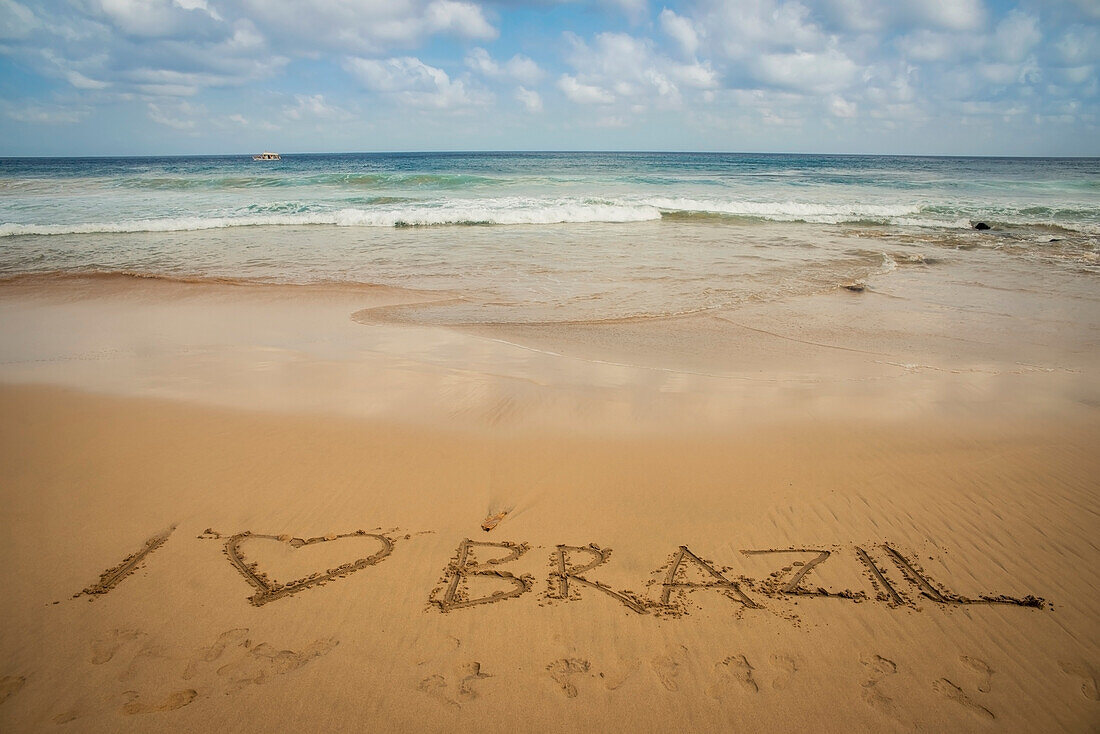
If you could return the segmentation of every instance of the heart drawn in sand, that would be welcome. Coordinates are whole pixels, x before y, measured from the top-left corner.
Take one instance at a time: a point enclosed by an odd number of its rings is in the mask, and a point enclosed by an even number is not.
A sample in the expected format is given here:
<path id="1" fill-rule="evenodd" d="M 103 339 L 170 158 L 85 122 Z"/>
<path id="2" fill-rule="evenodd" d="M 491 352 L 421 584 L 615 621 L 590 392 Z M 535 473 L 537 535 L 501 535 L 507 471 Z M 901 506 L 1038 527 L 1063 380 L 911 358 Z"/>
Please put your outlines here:
<path id="1" fill-rule="evenodd" d="M 248 599 L 255 607 L 349 574 L 380 562 L 392 552 L 395 542 L 385 535 L 358 530 L 350 533 L 304 539 L 285 536 L 255 534 L 247 531 L 233 536 L 226 541 L 225 552 L 231 562 L 245 578 L 258 591 Z M 261 539 L 284 543 L 295 549 L 317 544 L 353 537 L 368 537 L 380 542 L 381 548 L 372 555 L 319 572 L 285 583 L 274 580 L 258 568 L 258 564 L 246 560 L 238 548 L 244 539 Z"/>

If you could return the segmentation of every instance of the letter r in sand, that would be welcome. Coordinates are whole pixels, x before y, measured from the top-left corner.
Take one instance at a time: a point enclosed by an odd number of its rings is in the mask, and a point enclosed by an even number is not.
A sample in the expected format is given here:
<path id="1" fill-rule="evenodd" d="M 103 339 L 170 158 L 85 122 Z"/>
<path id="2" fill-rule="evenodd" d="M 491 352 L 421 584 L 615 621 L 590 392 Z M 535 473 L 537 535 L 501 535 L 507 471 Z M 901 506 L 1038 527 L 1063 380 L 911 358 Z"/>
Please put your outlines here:
<path id="1" fill-rule="evenodd" d="M 611 553 L 611 549 L 603 549 L 593 543 L 588 546 L 571 546 L 559 544 L 550 561 L 557 569 L 551 572 L 552 579 L 556 579 L 558 590 L 556 597 L 567 601 L 570 597 L 570 581 L 599 590 L 617 600 L 636 613 L 647 614 L 644 604 L 628 591 L 620 592 L 599 581 L 593 581 L 580 575 L 589 571 L 607 562 Z M 574 565 L 570 565 L 570 556 L 574 553 L 587 553 L 590 557 L 587 563 Z"/>

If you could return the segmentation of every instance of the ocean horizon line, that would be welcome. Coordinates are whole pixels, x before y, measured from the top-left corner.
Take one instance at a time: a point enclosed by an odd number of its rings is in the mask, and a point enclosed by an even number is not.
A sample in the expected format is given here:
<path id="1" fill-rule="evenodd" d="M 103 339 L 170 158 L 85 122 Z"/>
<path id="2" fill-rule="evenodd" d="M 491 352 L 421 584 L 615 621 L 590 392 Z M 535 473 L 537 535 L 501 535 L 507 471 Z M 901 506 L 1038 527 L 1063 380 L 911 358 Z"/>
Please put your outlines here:
<path id="1" fill-rule="evenodd" d="M 621 150 L 522 149 L 507 150 L 439 150 L 316 151 L 278 152 L 282 157 L 339 156 L 430 156 L 517 155 L 672 155 L 727 156 L 803 157 L 826 158 L 862 158 L 947 160 L 1100 160 L 1100 153 L 1093 155 L 1014 155 L 978 154 L 873 153 L 834 153 L 787 151 L 660 150 L 625 149 Z M 69 155 L 36 155 L 0 154 L 0 161 L 11 160 L 81 160 L 230 158 L 257 155 L 257 150 L 248 150 L 239 152 L 213 153 L 168 153 Z"/>

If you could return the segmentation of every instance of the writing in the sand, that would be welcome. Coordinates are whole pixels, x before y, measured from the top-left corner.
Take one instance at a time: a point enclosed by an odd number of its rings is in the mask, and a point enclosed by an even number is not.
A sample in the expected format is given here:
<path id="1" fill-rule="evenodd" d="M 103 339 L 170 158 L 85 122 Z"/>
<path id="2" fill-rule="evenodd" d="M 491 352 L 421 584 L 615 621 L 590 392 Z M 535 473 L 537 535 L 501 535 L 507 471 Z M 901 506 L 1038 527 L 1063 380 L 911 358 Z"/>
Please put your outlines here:
<path id="1" fill-rule="evenodd" d="M 1033 595 L 1017 596 L 989 593 L 961 594 L 932 579 L 914 556 L 889 543 L 843 546 L 739 549 L 736 554 L 759 569 L 755 578 L 741 570 L 713 562 L 686 545 L 678 546 L 650 576 L 643 593 L 614 586 L 599 578 L 601 568 L 610 563 L 612 550 L 593 543 L 583 546 L 559 544 L 549 548 L 545 588 L 538 594 L 544 602 L 571 602 L 600 597 L 636 615 L 680 616 L 709 595 L 725 597 L 739 613 L 798 598 L 828 598 L 853 602 L 878 602 L 898 607 L 915 605 L 921 600 L 943 606 L 984 604 L 1045 608 L 1046 601 Z M 241 532 L 227 537 L 208 529 L 198 538 L 223 540 L 223 554 L 255 592 L 247 600 L 258 606 L 334 581 L 389 559 L 397 547 L 413 538 L 397 529 L 349 532 L 309 538 Z M 531 550 L 530 544 L 505 541 L 491 542 L 462 539 L 428 598 L 431 605 L 444 613 L 517 599 L 534 591 L 535 575 L 521 572 L 522 560 Z M 245 554 L 262 543 L 283 543 L 292 551 L 350 538 L 359 557 L 292 580 L 278 580 L 278 568 L 264 568 Z M 108 570 L 76 596 L 106 594 L 143 564 L 149 555 L 167 542 L 175 526 L 148 539 L 139 550 Z M 820 580 L 827 569 L 829 581 Z"/>
<path id="2" fill-rule="evenodd" d="M 860 545 L 845 549 L 799 548 L 740 549 L 743 556 L 773 556 L 797 558 L 762 579 L 733 574 L 734 570 L 705 559 L 686 546 L 680 546 L 654 574 L 647 586 L 651 591 L 644 595 L 625 589 L 617 589 L 595 578 L 592 572 L 609 561 L 611 550 L 592 543 L 586 546 L 556 545 L 551 553 L 544 597 L 550 600 L 577 601 L 587 590 L 600 593 L 635 614 L 679 615 L 687 612 L 691 595 L 702 592 L 720 593 L 740 609 L 764 609 L 767 601 L 787 597 L 829 597 L 857 602 L 875 601 L 897 606 L 914 606 L 916 596 L 943 605 L 998 604 L 1043 608 L 1046 602 L 1032 595 L 1017 597 L 1000 594 L 980 594 L 970 597 L 950 591 L 930 578 L 913 558 L 908 557 L 887 542 L 869 551 Z M 446 567 L 441 584 L 430 594 L 430 601 L 443 612 L 514 599 L 533 590 L 534 579 L 530 574 L 518 575 L 503 568 L 531 550 L 527 544 L 462 540 L 453 559 Z M 870 589 L 829 590 L 814 584 L 813 574 L 828 560 L 849 551 L 859 563 Z M 893 569 L 871 555 L 875 550 L 891 562 Z M 475 594 L 469 590 L 474 580 L 481 591 Z M 900 573 L 901 582 L 892 576 Z"/>

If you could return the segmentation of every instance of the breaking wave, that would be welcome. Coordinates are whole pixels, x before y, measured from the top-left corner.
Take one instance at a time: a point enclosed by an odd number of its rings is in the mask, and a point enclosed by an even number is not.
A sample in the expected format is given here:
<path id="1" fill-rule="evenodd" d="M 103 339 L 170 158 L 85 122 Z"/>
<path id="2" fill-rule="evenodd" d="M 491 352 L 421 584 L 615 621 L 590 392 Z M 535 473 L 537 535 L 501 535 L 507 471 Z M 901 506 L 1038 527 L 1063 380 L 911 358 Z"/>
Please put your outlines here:
<path id="1" fill-rule="evenodd" d="M 765 220 L 833 224 L 853 222 L 873 222 L 890 223 L 894 218 L 919 214 L 922 208 L 918 205 L 906 204 L 897 205 L 849 204 L 828 204 L 796 201 L 770 202 L 706 200 L 655 197 L 644 200 L 646 203 L 672 214 L 712 213 L 747 218 L 756 218 Z"/>
<path id="2" fill-rule="evenodd" d="M 0 222 L 0 236 L 162 232 L 205 230 L 238 227 L 273 226 L 408 227 L 479 225 L 535 225 L 581 223 L 624 223 L 654 221 L 662 219 L 685 221 L 709 220 L 795 222 L 829 225 L 839 224 L 950 229 L 968 229 L 979 219 L 1005 227 L 1026 226 L 1095 233 L 1095 227 L 1085 222 L 1050 221 L 1047 217 L 1060 212 L 1034 208 L 1021 212 L 966 212 L 957 208 L 913 203 L 879 204 L 848 202 L 757 201 L 660 197 L 625 197 L 616 199 L 511 197 L 426 200 L 371 195 L 344 202 L 359 206 L 327 207 L 305 201 L 287 201 L 252 204 L 209 216 L 176 216 L 50 224 Z"/>

